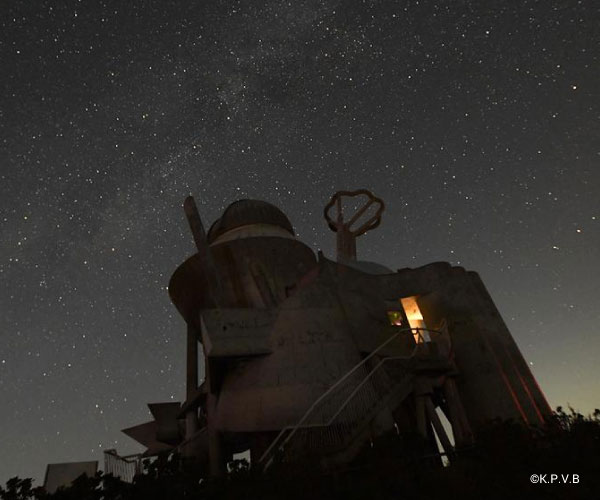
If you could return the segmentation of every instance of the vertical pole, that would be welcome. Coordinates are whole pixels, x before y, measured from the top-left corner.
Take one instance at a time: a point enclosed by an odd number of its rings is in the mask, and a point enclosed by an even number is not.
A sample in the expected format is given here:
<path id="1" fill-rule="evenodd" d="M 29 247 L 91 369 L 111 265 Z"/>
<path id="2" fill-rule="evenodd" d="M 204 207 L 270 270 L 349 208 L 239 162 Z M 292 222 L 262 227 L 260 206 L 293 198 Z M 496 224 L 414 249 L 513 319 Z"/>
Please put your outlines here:
<path id="1" fill-rule="evenodd" d="M 186 390 L 186 397 L 188 401 L 195 395 L 198 387 L 198 344 L 195 330 L 192 326 L 188 324 L 187 329 L 187 337 Z M 198 430 L 198 424 L 197 409 L 189 411 L 186 415 L 186 439 L 190 439 Z"/>
<path id="2" fill-rule="evenodd" d="M 219 278 L 206 237 L 206 234 L 193 197 L 189 196 L 184 203 L 184 210 L 190 226 L 198 252 L 199 259 L 206 276 L 206 285 L 207 307 L 217 307 L 221 302 L 221 286 Z M 223 474 L 223 462 L 220 436 L 216 426 L 216 406 L 218 397 L 214 390 L 214 369 L 210 360 L 205 351 L 204 361 L 205 365 L 205 384 L 207 388 L 206 408 L 208 441 L 209 447 L 209 473 L 215 477 Z M 192 352 L 195 348 L 195 359 L 197 364 L 197 344 L 193 349 L 188 350 L 188 361 L 192 356 Z M 195 374 L 197 383 L 197 365 L 196 370 L 190 369 L 187 374 L 190 378 Z M 192 341 L 188 331 L 188 347 L 191 347 Z M 204 328 L 200 333 L 204 337 L 205 333 Z M 206 345 L 206 339 L 202 338 L 203 344 Z M 194 343 L 196 339 L 194 334 Z"/>
<path id="3" fill-rule="evenodd" d="M 337 261 L 339 262 L 343 260 L 355 260 L 356 255 L 352 253 L 352 245 L 354 236 L 350 232 L 346 224 L 344 224 L 343 215 L 343 209 L 341 196 L 338 196 L 336 200 L 337 217 L 335 225 L 336 227 L 336 237 Z"/>
<path id="4" fill-rule="evenodd" d="M 337 250 L 337 261 L 346 260 L 356 260 L 356 238 L 349 228 L 349 224 L 345 224 L 343 218 L 343 208 L 341 199 L 341 195 L 336 199 L 337 217 L 336 224 L 337 230 L 336 234 Z"/>
<path id="5" fill-rule="evenodd" d="M 341 197 L 338 197 L 336 201 L 337 216 L 336 225 L 336 240 L 337 260 L 338 262 L 344 258 L 346 258 L 346 240 L 344 232 L 345 226 L 344 228 L 342 208 Z"/>
<path id="6" fill-rule="evenodd" d="M 208 429 L 209 465 L 209 471 L 211 476 L 222 476 L 224 472 L 222 451 L 220 434 L 215 427 L 215 419 L 217 396 L 213 393 L 209 392 L 207 395 L 206 405 Z"/>
<path id="7" fill-rule="evenodd" d="M 417 376 L 414 381 L 414 391 L 416 416 L 417 430 L 426 440 L 429 435 L 428 426 L 429 428 L 426 412 L 425 401 L 425 397 L 429 397 L 432 391 L 430 382 L 424 376 Z"/>
<path id="8" fill-rule="evenodd" d="M 426 439 L 428 435 L 427 430 L 427 425 L 425 409 L 424 395 L 416 395 L 415 400 L 416 415 L 417 429 L 419 433 L 422 437 Z"/>
<path id="9" fill-rule="evenodd" d="M 356 238 L 346 226 L 343 224 L 338 226 L 336 234 L 337 240 L 337 258 L 338 262 L 341 260 L 356 260 Z"/>
<path id="10" fill-rule="evenodd" d="M 224 464 L 220 433 L 216 427 L 216 409 L 218 397 L 211 388 L 214 382 L 212 379 L 215 375 L 211 360 L 205 354 L 205 384 L 207 388 L 206 407 L 207 430 L 209 459 L 209 472 L 211 476 L 221 476 L 224 472 Z M 202 322 L 202 330 L 203 344 L 206 345 L 206 330 Z"/>
<path id="11" fill-rule="evenodd" d="M 453 431 L 455 436 L 456 444 L 460 446 L 471 444 L 473 441 L 473 434 L 471 429 L 454 380 L 451 378 L 447 378 L 444 384 L 444 394 L 452 416 Z M 458 432 L 454 430 L 455 423 L 457 428 Z M 459 441 L 458 436 L 460 436 L 460 444 Z"/>
<path id="12" fill-rule="evenodd" d="M 452 452 L 453 448 L 433 405 L 431 398 L 428 395 L 425 400 L 425 405 L 430 422 L 431 421 L 441 443 L 445 453 L 446 453 L 448 458 Z"/>
<path id="13" fill-rule="evenodd" d="M 448 416 L 451 423 L 455 441 L 455 446 L 460 447 L 465 444 L 466 438 L 464 434 L 463 426 L 461 421 L 458 407 L 450 386 L 451 381 L 448 377 L 444 383 L 443 387 L 445 399 L 447 404 Z"/>
<path id="14" fill-rule="evenodd" d="M 190 196 L 184 201 L 184 210 L 197 248 L 201 266 L 206 276 L 206 294 L 207 302 L 213 307 L 217 307 L 221 302 L 221 285 L 207 240 L 205 230 L 197 209 L 194 198 Z"/>

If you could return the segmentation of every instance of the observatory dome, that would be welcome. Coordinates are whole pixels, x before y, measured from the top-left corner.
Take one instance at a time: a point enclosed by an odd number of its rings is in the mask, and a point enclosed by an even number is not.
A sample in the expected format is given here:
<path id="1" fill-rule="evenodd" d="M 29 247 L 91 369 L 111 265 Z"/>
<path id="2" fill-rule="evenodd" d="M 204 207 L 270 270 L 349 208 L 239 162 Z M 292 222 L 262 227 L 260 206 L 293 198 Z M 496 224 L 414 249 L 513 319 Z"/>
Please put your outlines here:
<path id="1" fill-rule="evenodd" d="M 294 238 L 295 236 L 292 224 L 287 217 L 280 209 L 265 201 L 257 200 L 243 199 L 230 204 L 225 210 L 221 218 L 217 219 L 210 228 L 207 235 L 208 244 L 212 245 L 240 238 L 264 236 L 277 236 L 287 238 Z"/>

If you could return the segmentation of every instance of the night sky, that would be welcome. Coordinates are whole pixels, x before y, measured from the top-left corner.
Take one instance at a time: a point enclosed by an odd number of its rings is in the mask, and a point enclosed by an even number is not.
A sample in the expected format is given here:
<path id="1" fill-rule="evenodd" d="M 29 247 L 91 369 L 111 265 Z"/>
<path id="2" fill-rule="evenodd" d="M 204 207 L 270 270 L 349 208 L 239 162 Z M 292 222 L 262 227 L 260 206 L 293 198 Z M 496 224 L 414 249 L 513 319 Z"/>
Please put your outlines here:
<path id="1" fill-rule="evenodd" d="M 142 449 L 119 430 L 150 419 L 146 403 L 183 399 L 185 325 L 168 298 L 166 287 L 172 271 L 195 250 L 182 209 L 183 199 L 192 192 L 207 227 L 229 203 L 240 198 L 258 198 L 274 203 L 287 213 L 301 239 L 333 259 L 335 238 L 322 219 L 322 208 L 337 189 L 368 188 L 387 202 L 382 225 L 357 241 L 359 258 L 376 261 L 395 269 L 444 260 L 479 272 L 552 406 L 569 404 L 586 414 L 600 405 L 600 284 L 600 13 L 596 1 L 327 1 L 66 1 L 60 2 L 7 0 L 0 10 L 0 484 L 13 475 L 42 479 L 47 462 L 102 460 L 102 449 L 116 447 L 122 455 Z"/>

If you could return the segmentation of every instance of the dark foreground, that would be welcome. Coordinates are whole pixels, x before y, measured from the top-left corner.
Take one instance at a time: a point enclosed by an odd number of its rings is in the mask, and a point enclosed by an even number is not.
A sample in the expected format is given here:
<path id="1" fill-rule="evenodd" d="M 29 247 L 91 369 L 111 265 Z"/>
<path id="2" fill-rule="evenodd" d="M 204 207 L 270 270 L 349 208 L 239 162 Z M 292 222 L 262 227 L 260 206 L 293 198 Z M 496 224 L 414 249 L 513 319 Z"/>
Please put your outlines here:
<path id="1" fill-rule="evenodd" d="M 477 446 L 451 457 L 452 466 L 440 467 L 439 457 L 420 458 L 401 454 L 411 436 L 390 436 L 368 449 L 352 467 L 326 474 L 321 473 L 309 462 L 290 469 L 275 466 L 264 476 L 249 470 L 246 462 L 232 462 L 228 476 L 218 480 L 201 479 L 181 463 L 177 457 L 165 457 L 147 464 L 144 472 L 131 485 L 100 473 L 94 478 L 81 477 L 70 487 L 49 495 L 40 488 L 32 488 L 32 480 L 13 478 L 0 491 L 0 500 L 26 500 L 30 499 L 71 500 L 235 499 L 334 500 L 370 499 L 377 500 L 469 498 L 503 499 L 510 498 L 587 499 L 600 498 L 600 410 L 587 418 L 574 412 L 566 413 L 558 407 L 553 427 L 545 430 L 527 429 L 509 422 L 495 423 L 479 437 Z"/>

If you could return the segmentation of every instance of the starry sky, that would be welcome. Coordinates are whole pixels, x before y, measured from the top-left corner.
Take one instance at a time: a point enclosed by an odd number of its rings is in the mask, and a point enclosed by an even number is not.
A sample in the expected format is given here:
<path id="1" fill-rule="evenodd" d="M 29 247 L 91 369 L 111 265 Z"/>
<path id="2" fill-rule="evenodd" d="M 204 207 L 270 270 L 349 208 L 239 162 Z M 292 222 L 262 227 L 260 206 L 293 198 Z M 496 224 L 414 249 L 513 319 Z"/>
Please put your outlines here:
<path id="1" fill-rule="evenodd" d="M 0 484 L 13 475 L 42 479 L 47 462 L 102 460 L 102 449 L 116 447 L 122 455 L 142 449 L 119 430 L 150 419 L 145 403 L 183 399 L 185 326 L 167 297 L 170 273 L 195 250 L 181 207 L 186 195 L 193 193 L 207 226 L 236 198 L 262 198 L 287 212 L 300 238 L 333 259 L 335 239 L 322 218 L 322 208 L 335 190 L 368 188 L 388 204 L 380 227 L 358 240 L 358 256 L 396 269 L 445 260 L 479 272 L 552 406 L 569 404 L 586 414 L 600 405 L 599 369 L 600 275 L 600 13 L 594 0 L 499 1 L 354 0 L 178 1 L 7 0 L 0 8 L 0 450 Z"/>

